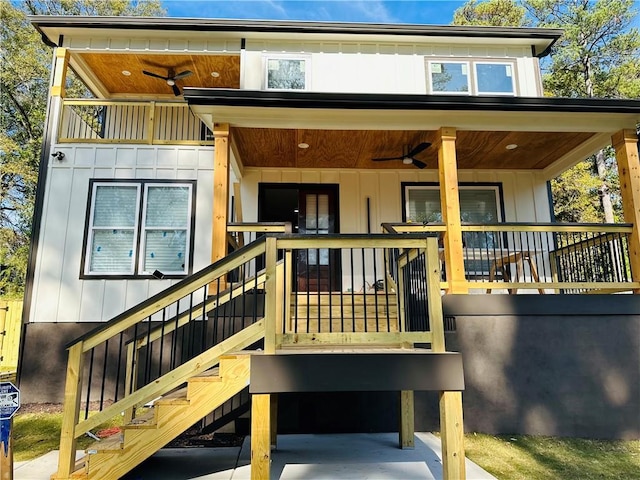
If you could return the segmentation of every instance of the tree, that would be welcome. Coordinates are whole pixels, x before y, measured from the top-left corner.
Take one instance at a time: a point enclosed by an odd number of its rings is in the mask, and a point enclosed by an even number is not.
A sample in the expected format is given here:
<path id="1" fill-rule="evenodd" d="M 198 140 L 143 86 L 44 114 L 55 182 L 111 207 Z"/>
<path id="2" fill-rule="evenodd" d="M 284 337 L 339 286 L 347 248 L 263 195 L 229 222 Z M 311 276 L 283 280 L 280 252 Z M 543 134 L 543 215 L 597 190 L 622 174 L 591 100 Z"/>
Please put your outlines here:
<path id="1" fill-rule="evenodd" d="M 470 0 L 454 12 L 453 24 L 460 25 L 504 26 L 502 27 L 515 26 L 526 26 L 530 24 L 530 20 L 527 17 L 527 9 L 511 0 L 490 0 L 486 1 Z"/>
<path id="2" fill-rule="evenodd" d="M 0 216 L 0 295 L 21 296 L 24 288 L 34 202 L 47 101 L 51 62 L 51 49 L 43 44 L 41 38 L 26 18 L 26 14 L 83 15 L 165 15 L 158 0 L 151 0 L 143 2 L 131 2 L 124 0 L 25 0 L 17 5 L 6 1 L 0 1 Z M 73 91 L 85 90 L 78 80 L 70 79 L 69 88 Z"/>
<path id="3" fill-rule="evenodd" d="M 633 0 L 525 0 L 521 5 L 513 0 L 489 0 L 485 2 L 470 1 L 455 12 L 454 23 L 483 25 L 556 27 L 565 29 L 564 37 L 552 48 L 550 59 L 543 63 L 545 71 L 543 78 L 546 93 L 558 97 L 640 98 L 640 36 L 637 29 L 629 27 L 637 13 L 633 7 Z M 586 161 L 587 165 L 579 165 L 552 181 L 555 214 L 557 219 L 563 221 L 604 221 L 610 224 L 620 217 L 620 196 L 616 190 L 618 183 L 616 163 L 611 149 L 604 149 Z M 576 182 L 580 185 L 583 197 L 577 198 Z M 522 7 L 526 12 L 520 16 L 512 12 L 520 12 Z M 579 211 L 577 205 L 585 210 Z M 594 187 L 594 178 L 598 186 Z"/>

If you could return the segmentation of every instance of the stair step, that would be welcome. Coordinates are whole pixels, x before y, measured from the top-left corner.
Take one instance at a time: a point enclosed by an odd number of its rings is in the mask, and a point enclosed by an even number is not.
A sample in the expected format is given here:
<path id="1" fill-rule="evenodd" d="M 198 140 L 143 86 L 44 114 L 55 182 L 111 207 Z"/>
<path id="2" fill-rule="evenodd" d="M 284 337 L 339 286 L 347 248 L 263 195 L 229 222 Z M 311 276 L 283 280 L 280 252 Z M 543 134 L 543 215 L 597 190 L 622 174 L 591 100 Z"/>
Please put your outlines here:
<path id="1" fill-rule="evenodd" d="M 188 405 L 190 402 L 187 397 L 187 387 L 184 387 L 165 395 L 161 398 L 155 401 L 153 405 Z"/>
<path id="2" fill-rule="evenodd" d="M 195 376 L 188 379 L 188 382 L 212 382 L 221 381 L 221 377 L 219 375 L 219 368 L 215 367 L 200 374 Z"/>
<path id="3" fill-rule="evenodd" d="M 112 452 L 115 453 L 123 449 L 123 433 L 118 433 L 107 437 L 106 437 L 92 444 L 86 449 L 86 453 L 91 455 L 92 454 Z"/>
<path id="4" fill-rule="evenodd" d="M 128 424 L 123 427 L 125 429 L 151 429 L 156 428 L 156 412 L 154 408 L 150 408 L 149 410 L 140 415 L 136 415 L 136 417 Z"/>

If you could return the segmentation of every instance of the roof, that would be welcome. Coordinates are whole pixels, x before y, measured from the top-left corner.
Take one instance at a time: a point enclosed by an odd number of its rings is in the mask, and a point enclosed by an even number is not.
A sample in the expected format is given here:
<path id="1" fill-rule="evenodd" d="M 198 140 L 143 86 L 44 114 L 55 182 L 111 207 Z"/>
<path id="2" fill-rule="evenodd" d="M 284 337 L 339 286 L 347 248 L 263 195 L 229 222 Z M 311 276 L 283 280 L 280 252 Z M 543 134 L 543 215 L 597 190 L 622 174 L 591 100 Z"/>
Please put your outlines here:
<path id="1" fill-rule="evenodd" d="M 466 38 L 494 40 L 501 39 L 520 40 L 524 43 L 530 44 L 535 56 L 545 56 L 553 44 L 562 36 L 562 29 L 504 27 L 435 25 L 362 23 L 293 21 L 206 19 L 159 17 L 125 17 L 53 16 L 30 16 L 29 20 L 42 35 L 46 43 L 56 46 L 60 36 L 74 29 L 97 29 L 123 31 L 196 32 L 219 32 L 244 37 L 271 34 L 292 35 L 353 36 L 386 36 L 392 38 L 404 38 L 410 41 L 428 38 Z"/>

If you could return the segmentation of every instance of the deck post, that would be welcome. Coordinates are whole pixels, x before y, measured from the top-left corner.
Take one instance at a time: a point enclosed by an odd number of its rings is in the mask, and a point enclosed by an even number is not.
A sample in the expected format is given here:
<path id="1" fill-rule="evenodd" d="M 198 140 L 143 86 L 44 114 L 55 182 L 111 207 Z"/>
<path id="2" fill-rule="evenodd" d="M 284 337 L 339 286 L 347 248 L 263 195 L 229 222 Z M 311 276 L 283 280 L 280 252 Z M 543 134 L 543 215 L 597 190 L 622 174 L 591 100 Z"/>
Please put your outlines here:
<path id="1" fill-rule="evenodd" d="M 65 480 L 70 478 L 75 466 L 76 439 L 75 434 L 75 428 L 78 422 L 80 408 L 83 365 L 83 345 L 81 341 L 69 348 L 68 360 L 64 396 L 64 403 L 59 454 L 58 471 L 52 478 L 59 480 Z"/>
<path id="2" fill-rule="evenodd" d="M 458 391 L 443 391 L 439 393 L 440 421 L 440 427 L 442 450 L 443 474 L 443 480 L 457 480 L 466 478 L 465 463 L 463 418 L 462 401 L 462 392 Z"/>
<path id="3" fill-rule="evenodd" d="M 415 447 L 414 435 L 415 431 L 415 425 L 414 392 L 410 390 L 400 391 L 400 418 L 399 441 L 401 449 L 414 449 Z"/>
<path id="4" fill-rule="evenodd" d="M 622 130 L 612 136 L 612 142 L 616 155 L 625 222 L 633 224 L 633 229 L 629 239 L 629 252 L 632 276 L 632 281 L 640 283 L 640 165 L 638 149 L 638 136 L 634 130 Z M 634 293 L 639 294 L 640 290 L 636 289 Z"/>
<path id="5" fill-rule="evenodd" d="M 270 472 L 271 450 L 270 445 L 271 423 L 271 394 L 253 394 L 252 399 L 251 424 L 251 480 L 269 480 L 270 476 Z"/>
<path id="6" fill-rule="evenodd" d="M 467 293 L 463 255 L 463 247 L 461 225 L 459 193 L 456 152 L 456 129 L 452 127 L 443 127 L 439 129 L 438 148 L 438 165 L 442 219 L 446 226 L 446 231 L 444 237 L 444 255 L 446 274 L 449 285 L 448 293 Z"/>
<path id="7" fill-rule="evenodd" d="M 229 125 L 224 123 L 215 123 L 213 132 L 214 138 L 214 145 L 213 200 L 212 210 L 213 214 L 212 223 L 212 233 L 211 264 L 225 257 L 227 253 L 227 229 L 229 205 Z M 220 279 L 220 292 L 226 288 L 226 280 Z M 217 285 L 213 288 L 217 289 Z"/>
<path id="8" fill-rule="evenodd" d="M 265 282 L 265 328 L 264 351 L 267 354 L 275 354 L 276 348 L 276 328 L 278 312 L 283 310 L 278 308 L 277 303 L 282 301 L 282 298 L 278 298 L 277 257 L 277 249 L 276 238 L 269 236 L 266 240 L 265 265 L 266 263 L 265 273 L 266 277 Z"/>
<path id="9" fill-rule="evenodd" d="M 55 51 L 55 58 L 54 71 L 52 83 L 50 90 L 50 96 L 64 98 L 66 94 L 65 88 L 67 71 L 70 55 L 68 48 L 57 47 Z"/>

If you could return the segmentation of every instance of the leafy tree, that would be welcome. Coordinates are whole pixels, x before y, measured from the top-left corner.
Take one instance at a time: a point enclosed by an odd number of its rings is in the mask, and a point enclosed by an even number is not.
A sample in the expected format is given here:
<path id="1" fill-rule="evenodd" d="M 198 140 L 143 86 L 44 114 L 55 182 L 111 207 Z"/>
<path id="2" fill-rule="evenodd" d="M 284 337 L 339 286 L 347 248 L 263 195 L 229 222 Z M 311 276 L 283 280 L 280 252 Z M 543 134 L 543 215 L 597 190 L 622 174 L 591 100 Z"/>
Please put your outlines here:
<path id="1" fill-rule="evenodd" d="M 527 16 L 527 10 L 522 6 L 511 0 L 490 0 L 486 1 L 470 0 L 454 12 L 453 24 L 460 25 L 506 26 L 526 26 L 530 24 L 530 20 Z"/>
<path id="2" fill-rule="evenodd" d="M 51 62 L 51 49 L 43 44 L 41 38 L 25 17 L 30 14 L 77 15 L 141 15 L 154 16 L 165 15 L 158 0 L 132 2 L 124 0 L 26 0 L 16 3 L 0 0 L 0 295 L 19 296 L 23 293 L 31 231 L 31 224 L 48 94 Z M 69 82 L 69 91 L 78 92 L 87 90 L 77 81 L 71 78 Z"/>
<path id="3" fill-rule="evenodd" d="M 455 12 L 454 23 L 463 24 L 514 26 L 534 25 L 540 27 L 564 28 L 565 33 L 559 42 L 553 47 L 549 61 L 544 62 L 545 70 L 543 81 L 547 94 L 562 97 L 640 98 L 640 35 L 637 29 L 629 27 L 637 13 L 633 7 L 633 0 L 526 0 L 520 4 L 513 0 L 489 0 L 485 2 L 470 1 Z M 563 221 L 604 221 L 610 224 L 621 217 L 621 210 L 617 170 L 613 151 L 609 148 L 601 151 L 572 170 L 563 173 L 559 178 L 552 181 L 555 214 L 557 219 Z M 577 198 L 576 184 L 580 186 L 584 198 Z M 508 12 L 521 12 L 521 8 L 527 12 L 521 15 L 513 15 Z M 596 178 L 597 188 L 593 185 Z"/>

